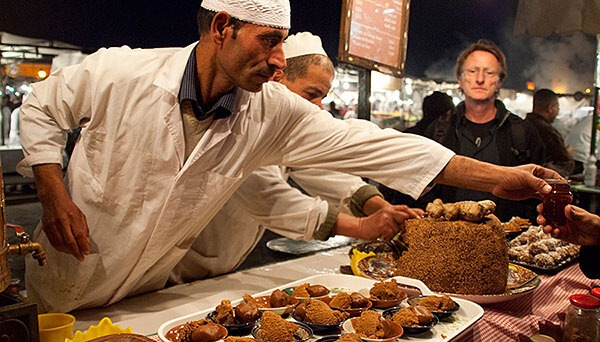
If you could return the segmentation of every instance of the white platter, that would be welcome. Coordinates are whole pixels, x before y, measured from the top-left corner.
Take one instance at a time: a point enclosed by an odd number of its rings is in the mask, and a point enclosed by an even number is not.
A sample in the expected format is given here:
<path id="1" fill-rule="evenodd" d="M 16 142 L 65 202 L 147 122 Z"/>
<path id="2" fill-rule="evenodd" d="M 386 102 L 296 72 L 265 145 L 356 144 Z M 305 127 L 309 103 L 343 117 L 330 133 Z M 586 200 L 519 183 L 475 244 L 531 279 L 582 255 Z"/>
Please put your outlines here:
<path id="1" fill-rule="evenodd" d="M 452 297 L 460 305 L 460 309 L 449 318 L 441 321 L 426 335 L 402 336 L 398 341 L 450 341 L 457 338 L 471 329 L 476 322 L 483 316 L 483 309 L 477 304 L 464 299 Z M 322 285 L 331 289 L 334 293 L 336 289 L 342 289 L 345 291 L 359 291 L 372 287 L 376 280 L 369 279 L 350 275 L 332 274 L 326 274 L 311 276 L 261 292 L 251 295 L 256 296 L 268 295 L 276 289 L 282 289 L 306 283 Z M 158 335 L 162 342 L 171 342 L 165 338 L 165 334 L 172 328 L 190 321 L 197 320 L 205 318 L 208 313 L 215 309 L 213 307 L 207 307 L 200 311 L 173 319 L 163 323 L 158 330 Z M 394 277 L 398 283 L 412 286 L 418 288 L 424 294 L 428 295 L 432 293 L 421 281 L 409 278 L 401 277 Z M 232 305 L 237 305 L 243 299 L 229 298 L 222 298 L 231 300 Z M 407 306 L 405 299 L 400 305 Z M 320 335 L 315 335 L 313 340 L 320 338 Z"/>
<path id="2" fill-rule="evenodd" d="M 501 302 L 511 301 L 530 293 L 537 289 L 541 283 L 541 279 L 538 277 L 532 280 L 532 281 L 522 288 L 512 289 L 508 292 L 503 294 L 493 295 L 478 295 L 456 294 L 447 294 L 454 297 L 461 298 L 475 302 L 483 305 L 488 304 L 503 303 Z"/>

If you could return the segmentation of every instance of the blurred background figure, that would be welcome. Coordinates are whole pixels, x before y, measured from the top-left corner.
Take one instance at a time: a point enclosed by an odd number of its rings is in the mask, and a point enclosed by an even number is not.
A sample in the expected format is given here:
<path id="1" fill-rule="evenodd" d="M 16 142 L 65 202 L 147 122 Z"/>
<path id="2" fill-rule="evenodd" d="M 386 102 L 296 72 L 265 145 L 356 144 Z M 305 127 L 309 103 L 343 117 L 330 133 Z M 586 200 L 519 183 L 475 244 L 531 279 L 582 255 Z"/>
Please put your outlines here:
<path id="1" fill-rule="evenodd" d="M 349 119 L 354 119 L 358 118 L 357 107 L 357 105 L 354 101 L 354 100 L 349 103 L 346 113 L 345 113 L 343 118 L 344 120 Z"/>
<path id="2" fill-rule="evenodd" d="M 335 101 L 331 101 L 329 105 L 329 110 L 328 110 L 332 115 L 335 118 L 339 119 L 343 119 L 344 116 L 343 116 L 342 112 L 338 109 L 336 104 Z"/>
<path id="3" fill-rule="evenodd" d="M 404 130 L 405 133 L 409 133 L 421 135 L 424 135 L 426 129 L 430 124 L 441 116 L 450 117 L 455 107 L 450 96 L 444 93 L 435 90 L 434 92 L 424 98 L 422 106 L 422 119 L 414 126 Z"/>
<path id="4" fill-rule="evenodd" d="M 5 146 L 8 142 L 8 139 L 10 131 L 10 119 L 12 110 L 9 104 L 10 103 L 10 99 L 8 95 L 2 96 L 1 119 L 2 129 L 1 144 Z"/>
<path id="5" fill-rule="evenodd" d="M 565 144 L 572 147 L 572 156 L 574 160 L 574 168 L 571 174 L 582 174 L 584 171 L 584 166 L 590 155 L 591 143 L 591 137 L 593 117 L 592 113 L 591 113 L 579 121 L 571 128 L 569 134 L 565 140 Z M 596 136 L 596 148 L 594 153 L 597 157 L 597 148 L 600 141 L 600 131 Z"/>
<path id="6" fill-rule="evenodd" d="M 550 168 L 558 172 L 564 177 L 568 177 L 572 172 L 574 168 L 574 162 L 570 152 L 569 152 L 561 135 L 552 125 L 559 112 L 559 106 L 558 95 L 551 90 L 547 89 L 540 89 L 534 93 L 533 100 L 533 107 L 532 112 L 527 114 L 525 121 L 531 123 L 537 130 L 542 138 L 546 151 L 543 166 Z"/>

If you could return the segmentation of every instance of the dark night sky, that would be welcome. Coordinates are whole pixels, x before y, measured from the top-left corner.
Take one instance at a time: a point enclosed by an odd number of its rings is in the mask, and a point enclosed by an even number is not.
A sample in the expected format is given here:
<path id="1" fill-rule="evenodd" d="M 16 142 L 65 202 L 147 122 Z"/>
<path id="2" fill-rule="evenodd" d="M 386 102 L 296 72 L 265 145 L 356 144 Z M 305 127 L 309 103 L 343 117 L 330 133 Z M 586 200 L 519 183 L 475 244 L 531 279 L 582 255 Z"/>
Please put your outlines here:
<path id="1" fill-rule="evenodd" d="M 69 0 L 15 1 L 1 0 L 9 4 L 0 6 L 0 30 L 25 36 L 58 40 L 94 49 L 101 47 L 127 45 L 134 47 L 184 46 L 197 39 L 195 16 L 201 0 L 143 1 L 106 1 Z M 480 38 L 487 38 L 496 42 L 505 50 L 509 63 L 509 76 L 505 83 L 507 87 L 522 88 L 524 75 L 530 67 L 524 62 L 532 59 L 531 53 L 535 53 L 529 46 L 536 42 L 528 37 L 516 39 L 510 35 L 518 0 L 458 0 L 432 1 L 412 0 L 410 12 L 408 47 L 405 74 L 409 76 L 454 80 L 450 71 L 458 53 L 470 43 Z M 291 0 L 292 12 L 292 33 L 300 31 L 310 31 L 321 36 L 328 54 L 335 60 L 338 47 L 341 0 Z M 576 59 L 575 64 L 583 64 Z"/>

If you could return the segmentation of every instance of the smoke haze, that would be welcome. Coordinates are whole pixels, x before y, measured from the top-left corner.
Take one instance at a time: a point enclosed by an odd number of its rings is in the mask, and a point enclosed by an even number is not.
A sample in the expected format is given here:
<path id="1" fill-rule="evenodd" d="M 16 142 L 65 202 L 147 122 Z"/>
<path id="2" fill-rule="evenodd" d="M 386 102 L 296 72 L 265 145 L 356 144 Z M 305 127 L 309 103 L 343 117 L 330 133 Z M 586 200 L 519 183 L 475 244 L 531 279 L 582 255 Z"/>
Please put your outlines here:
<path id="1" fill-rule="evenodd" d="M 525 90 L 528 81 L 534 82 L 536 89 L 548 88 L 561 93 L 573 93 L 593 87 L 595 64 L 596 36 L 581 33 L 543 38 L 531 37 L 526 35 L 516 38 L 512 35 L 512 22 L 506 25 L 497 43 L 506 54 L 508 66 L 508 75 L 502 87 L 520 90 Z M 450 51 L 449 50 L 447 56 L 431 64 L 424 72 L 427 78 L 436 80 L 455 81 L 454 69 L 456 58 L 463 49 L 474 41 L 464 41 Z"/>

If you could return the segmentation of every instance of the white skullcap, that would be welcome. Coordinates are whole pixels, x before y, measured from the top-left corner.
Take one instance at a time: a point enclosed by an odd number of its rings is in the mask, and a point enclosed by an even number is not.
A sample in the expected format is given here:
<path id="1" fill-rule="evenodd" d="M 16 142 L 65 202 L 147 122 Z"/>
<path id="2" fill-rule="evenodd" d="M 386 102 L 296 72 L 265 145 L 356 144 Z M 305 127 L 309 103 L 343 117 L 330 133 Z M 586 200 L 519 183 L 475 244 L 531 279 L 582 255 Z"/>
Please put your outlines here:
<path id="1" fill-rule="evenodd" d="M 304 55 L 317 54 L 328 56 L 323 48 L 321 38 L 308 32 L 301 32 L 293 35 L 288 36 L 283 45 L 284 55 L 286 59 L 290 58 Z"/>
<path id="2" fill-rule="evenodd" d="M 228 12 L 231 16 L 242 21 L 263 26 L 267 26 L 285 29 L 289 29 L 291 25 L 290 14 L 291 13 L 289 0 L 203 0 L 201 6 L 206 9 L 217 12 L 222 11 Z"/>

